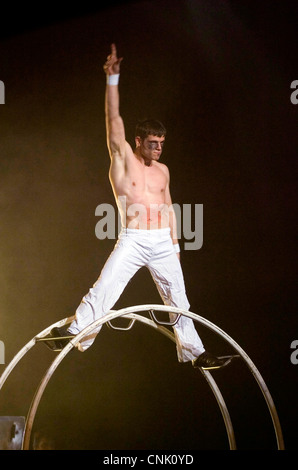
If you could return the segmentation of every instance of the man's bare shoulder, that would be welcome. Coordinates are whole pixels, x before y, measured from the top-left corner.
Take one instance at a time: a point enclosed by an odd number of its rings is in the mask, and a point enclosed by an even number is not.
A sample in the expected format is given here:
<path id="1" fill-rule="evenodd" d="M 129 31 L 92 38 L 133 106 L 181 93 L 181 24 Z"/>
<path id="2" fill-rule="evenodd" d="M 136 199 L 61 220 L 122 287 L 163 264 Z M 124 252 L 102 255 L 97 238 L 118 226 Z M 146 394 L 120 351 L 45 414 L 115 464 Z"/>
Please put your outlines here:
<path id="1" fill-rule="evenodd" d="M 155 161 L 157 162 L 154 162 L 157 167 L 164 172 L 167 177 L 169 177 L 169 171 L 168 166 L 163 163 L 159 162 Z"/>

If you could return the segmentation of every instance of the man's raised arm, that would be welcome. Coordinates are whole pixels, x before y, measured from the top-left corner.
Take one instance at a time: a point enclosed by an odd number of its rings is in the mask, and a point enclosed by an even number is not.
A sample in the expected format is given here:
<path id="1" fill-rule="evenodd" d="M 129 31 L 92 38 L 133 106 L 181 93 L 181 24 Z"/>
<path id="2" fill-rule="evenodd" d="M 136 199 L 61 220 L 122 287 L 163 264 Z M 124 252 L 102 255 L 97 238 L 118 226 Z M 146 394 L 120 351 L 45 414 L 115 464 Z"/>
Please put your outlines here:
<path id="1" fill-rule="evenodd" d="M 104 68 L 107 80 L 106 84 L 105 105 L 106 126 L 107 136 L 107 143 L 111 159 L 118 158 L 123 158 L 125 155 L 125 131 L 123 121 L 120 115 L 119 108 L 119 93 L 118 86 L 120 71 L 120 64 L 123 58 L 118 58 L 115 44 L 111 44 L 111 53 L 107 58 Z"/>

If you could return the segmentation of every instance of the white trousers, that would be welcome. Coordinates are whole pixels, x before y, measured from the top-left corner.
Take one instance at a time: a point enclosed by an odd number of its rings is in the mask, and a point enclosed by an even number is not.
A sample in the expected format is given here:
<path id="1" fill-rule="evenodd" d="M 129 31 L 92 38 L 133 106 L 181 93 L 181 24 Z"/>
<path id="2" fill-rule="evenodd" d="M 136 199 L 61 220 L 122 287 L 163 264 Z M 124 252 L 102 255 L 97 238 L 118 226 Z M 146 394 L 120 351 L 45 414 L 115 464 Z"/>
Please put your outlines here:
<path id="1" fill-rule="evenodd" d="M 123 229 L 120 233 L 115 247 L 103 268 L 99 278 L 82 300 L 76 312 L 75 319 L 68 329 L 72 334 L 77 334 L 90 324 L 104 315 L 113 308 L 128 282 L 141 267 L 146 266 L 149 270 L 165 305 L 173 306 L 187 311 L 190 306 L 185 291 L 183 275 L 180 262 L 174 250 L 169 228 L 152 230 Z M 179 362 L 187 362 L 196 358 L 205 350 L 192 320 L 182 315 L 173 328 L 176 340 L 177 352 Z M 82 340 L 78 347 L 82 351 L 86 350 L 93 342 L 101 327 Z M 173 314 L 174 316 L 171 321 L 177 317 Z"/>

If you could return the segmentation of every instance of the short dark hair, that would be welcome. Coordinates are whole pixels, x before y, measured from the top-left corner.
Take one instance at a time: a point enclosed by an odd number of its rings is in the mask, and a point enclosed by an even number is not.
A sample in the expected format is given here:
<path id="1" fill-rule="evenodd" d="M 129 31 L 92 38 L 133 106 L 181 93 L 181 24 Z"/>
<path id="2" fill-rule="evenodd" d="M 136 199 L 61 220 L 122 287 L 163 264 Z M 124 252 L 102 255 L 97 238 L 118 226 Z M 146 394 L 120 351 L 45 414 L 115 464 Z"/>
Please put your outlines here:
<path id="1" fill-rule="evenodd" d="M 139 121 L 136 126 L 135 133 L 135 137 L 139 137 L 142 139 L 144 139 L 150 135 L 158 136 L 159 137 L 166 136 L 166 129 L 163 124 L 159 121 L 154 119 L 147 119 L 145 120 Z"/>

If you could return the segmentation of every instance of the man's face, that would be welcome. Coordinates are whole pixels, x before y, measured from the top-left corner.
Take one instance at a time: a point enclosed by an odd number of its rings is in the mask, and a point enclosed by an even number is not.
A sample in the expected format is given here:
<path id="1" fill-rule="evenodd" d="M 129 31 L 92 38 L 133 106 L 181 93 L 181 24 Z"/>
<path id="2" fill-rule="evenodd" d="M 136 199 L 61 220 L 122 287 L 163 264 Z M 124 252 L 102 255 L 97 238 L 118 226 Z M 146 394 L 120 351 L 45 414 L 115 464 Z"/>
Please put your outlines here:
<path id="1" fill-rule="evenodd" d="M 155 161 L 159 160 L 163 147 L 165 139 L 165 137 L 164 136 L 160 137 L 152 135 L 150 135 L 144 139 L 143 140 L 139 138 L 138 142 L 139 142 L 141 154 L 144 159 L 148 161 L 155 160 Z"/>

